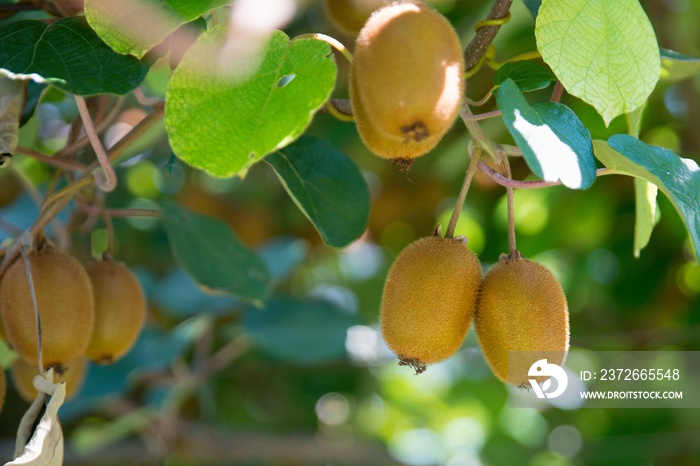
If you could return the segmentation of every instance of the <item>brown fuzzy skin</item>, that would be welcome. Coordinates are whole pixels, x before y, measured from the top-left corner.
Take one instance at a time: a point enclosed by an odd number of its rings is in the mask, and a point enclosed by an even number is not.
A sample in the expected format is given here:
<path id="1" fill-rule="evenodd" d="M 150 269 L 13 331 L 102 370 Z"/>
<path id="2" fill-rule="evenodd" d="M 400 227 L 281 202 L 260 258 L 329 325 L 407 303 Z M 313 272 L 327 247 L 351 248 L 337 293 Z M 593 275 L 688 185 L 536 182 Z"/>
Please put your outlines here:
<path id="1" fill-rule="evenodd" d="M 102 364 L 110 364 L 122 357 L 132 347 L 141 331 L 146 317 L 147 303 L 144 293 L 138 281 L 131 271 L 124 264 L 108 259 L 92 262 L 86 266 L 93 287 L 95 299 L 95 325 L 92 339 L 86 352 L 86 356 L 94 362 Z"/>
<path id="2" fill-rule="evenodd" d="M 494 374 L 502 381 L 518 386 L 530 387 L 528 373 L 530 365 L 540 359 L 548 359 L 548 363 L 563 364 L 569 345 L 569 318 L 568 307 L 562 287 L 550 271 L 538 263 L 521 258 L 504 258 L 487 272 L 483 282 L 475 317 L 475 329 L 484 356 Z M 538 353 L 518 354 L 517 367 L 512 367 L 509 375 L 508 360 L 509 351 L 529 351 Z"/>
<path id="3" fill-rule="evenodd" d="M 6 391 L 6 378 L 4 372 L 2 368 L 0 368 L 0 413 L 2 413 L 2 408 L 3 408 Z"/>
<path id="4" fill-rule="evenodd" d="M 464 90 L 464 64 L 459 37 L 448 20 L 436 11 L 419 1 L 405 1 L 394 3 L 375 11 L 358 35 L 350 76 L 350 98 L 358 131 L 365 145 L 378 156 L 390 159 L 412 159 L 431 151 L 450 128 L 458 114 Z"/>
<path id="5" fill-rule="evenodd" d="M 28 363 L 20 358 L 14 362 L 11 369 L 11 373 L 13 384 L 18 394 L 26 401 L 30 403 L 35 399 L 37 392 L 33 385 L 33 378 L 39 374 L 37 365 Z M 83 384 L 86 373 L 87 361 L 81 357 L 66 364 L 61 375 L 54 371 L 54 383 L 66 382 L 66 400 L 74 397 L 79 391 Z"/>
<path id="6" fill-rule="evenodd" d="M 43 364 L 45 368 L 57 368 L 83 355 L 91 339 L 94 323 L 94 303 L 92 286 L 84 268 L 76 259 L 65 253 L 47 247 L 39 251 L 33 250 L 28 255 L 31 267 L 41 321 L 42 330 Z M 9 342 L 16 351 L 28 362 L 37 364 L 37 331 L 34 311 L 27 278 L 24 260 L 20 256 L 7 271 L 0 285 L 0 310 Z"/>
<path id="7" fill-rule="evenodd" d="M 91 338 L 95 317 L 95 308 L 92 295 L 92 286 L 83 266 L 77 260 L 65 253 L 46 247 L 45 249 L 31 251 L 28 256 L 32 269 L 32 276 L 41 318 L 43 362 L 45 368 L 53 367 L 57 368 L 83 355 Z M 17 352 L 28 362 L 36 364 L 37 339 L 34 313 L 24 261 L 21 257 L 11 265 L 0 284 L 0 310 L 8 341 Z"/>
<path id="8" fill-rule="evenodd" d="M 345 33 L 351 35 L 357 35 L 373 11 L 389 3 L 392 0 L 324 0 L 324 8 L 326 15 L 336 28 Z"/>
<path id="9" fill-rule="evenodd" d="M 459 349 L 472 322 L 482 275 L 479 261 L 474 253 L 458 240 L 430 237 L 420 239 L 406 247 L 396 258 L 389 271 L 385 284 L 381 305 L 380 318 L 383 337 L 391 350 L 398 355 L 403 365 L 411 365 L 419 372 L 425 371 L 425 365 L 447 359 Z"/>

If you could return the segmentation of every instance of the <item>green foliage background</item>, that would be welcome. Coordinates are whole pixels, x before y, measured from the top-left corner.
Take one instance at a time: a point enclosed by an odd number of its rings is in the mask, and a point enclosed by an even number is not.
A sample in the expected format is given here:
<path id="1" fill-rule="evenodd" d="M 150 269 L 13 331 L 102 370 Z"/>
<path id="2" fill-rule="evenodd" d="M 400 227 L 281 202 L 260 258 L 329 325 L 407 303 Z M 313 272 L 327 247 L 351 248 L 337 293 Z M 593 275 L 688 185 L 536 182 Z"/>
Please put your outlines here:
<path id="1" fill-rule="evenodd" d="M 324 245 L 315 227 L 290 197 L 270 164 L 254 164 L 243 178 L 216 179 L 173 158 L 162 126 L 139 141 L 147 155 L 117 169 L 120 185 L 108 198 L 108 206 L 152 208 L 171 198 L 186 209 L 223 220 L 245 244 L 256 251 L 270 270 L 271 292 L 264 312 L 245 300 L 201 291 L 170 253 L 167 226 L 152 218 L 115 219 L 119 257 L 139 275 L 151 303 L 149 323 L 136 348 L 114 367 L 91 367 L 81 394 L 61 410 L 69 452 L 66 464 L 157 464 L 161 464 L 330 465 L 438 464 L 443 465 L 691 465 L 700 463 L 700 419 L 697 410 L 624 409 L 516 410 L 505 407 L 509 390 L 492 376 L 480 353 L 472 330 L 459 354 L 417 377 L 408 368 L 398 367 L 377 333 L 378 308 L 386 270 L 397 253 L 414 239 L 431 234 L 436 223 L 446 224 L 468 164 L 466 130 L 459 122 L 434 151 L 416 161 L 408 176 L 364 149 L 352 123 L 343 123 L 326 114 L 317 114 L 306 134 L 326 140 L 355 161 L 367 181 L 371 203 L 367 233 L 344 250 Z M 586 192 L 562 187 L 516 191 L 516 225 L 520 252 L 548 266 L 562 283 L 569 302 L 573 350 L 700 350 L 700 276 L 682 220 L 666 197 L 658 196 L 661 218 L 640 258 L 634 258 L 634 183 L 628 176 L 600 176 Z M 676 82 L 661 81 L 652 94 L 641 126 L 640 139 L 700 161 L 700 75 Z M 478 172 L 457 230 L 486 265 L 494 263 L 507 247 L 505 190 Z M 700 58 L 700 1 L 642 1 L 662 47 Z M 20 145 L 60 149 L 61 136 L 48 130 L 49 122 L 70 122 L 77 115 L 71 100 L 56 90 L 22 130 Z M 501 30 L 494 44 L 501 59 L 536 49 L 532 16 L 523 1 L 514 1 L 511 22 Z M 0 218 L 23 229 L 39 214 L 14 177 L 0 172 Z M 311 31 L 327 33 L 350 45 L 353 41 L 332 28 L 318 2 L 306 2 L 285 32 L 291 37 Z M 467 43 L 476 22 L 486 16 L 490 2 L 443 1 L 440 6 Z M 614 119 L 608 128 L 593 108 L 568 94 L 561 101 L 572 108 L 596 140 L 627 132 L 624 116 Z M 17 424 L 27 405 L 10 389 L 0 423 L 0 458 L 11 450 Z M 105 247 L 105 229 L 100 224 L 92 233 L 75 232 L 72 253 L 84 260 Z M 154 63 L 144 81 L 148 95 L 163 97 L 169 71 L 167 59 Z M 12 161 L 42 189 L 50 179 L 50 169 L 26 157 Z M 237 353 L 231 364 L 208 375 L 211 354 L 230 344 Z M 486 69 L 470 80 L 470 97 L 482 97 L 493 85 L 493 72 Z M 484 122 L 487 133 L 497 141 L 513 141 L 501 119 Z M 335 97 L 346 97 L 347 63 L 339 55 Z M 531 176 L 524 160 L 513 160 L 514 179 Z M 550 89 L 529 94 L 530 101 L 548 101 Z M 140 107 L 131 95 L 124 107 Z M 482 111 L 495 109 L 493 99 Z"/>

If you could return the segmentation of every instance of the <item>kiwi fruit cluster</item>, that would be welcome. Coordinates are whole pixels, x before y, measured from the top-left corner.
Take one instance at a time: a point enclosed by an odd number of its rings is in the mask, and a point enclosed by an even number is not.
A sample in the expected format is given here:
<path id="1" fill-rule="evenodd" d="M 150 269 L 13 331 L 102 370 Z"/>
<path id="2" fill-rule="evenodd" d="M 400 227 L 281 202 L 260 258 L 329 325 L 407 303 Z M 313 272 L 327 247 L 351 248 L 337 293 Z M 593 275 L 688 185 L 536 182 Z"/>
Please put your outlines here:
<path id="1" fill-rule="evenodd" d="M 459 37 L 448 20 L 429 6 L 417 0 L 403 0 L 380 8 L 371 15 L 359 32 L 350 73 L 349 91 L 351 104 L 359 135 L 368 149 L 380 157 L 390 159 L 400 167 L 407 170 L 415 158 L 432 150 L 454 122 L 458 114 L 464 91 L 464 62 Z"/>
<path id="2" fill-rule="evenodd" d="M 390 268 L 385 282 L 380 311 L 381 331 L 388 346 L 399 358 L 399 365 L 411 365 L 417 373 L 423 372 L 428 364 L 446 360 L 459 349 L 472 322 L 485 359 L 496 377 L 515 386 L 529 386 L 528 371 L 531 364 L 545 356 L 551 363 L 562 364 L 569 346 L 569 323 L 567 302 L 561 286 L 550 271 L 538 263 L 525 259 L 517 251 L 509 256 L 502 255 L 500 261 L 491 268 L 483 279 L 481 265 L 475 254 L 468 249 L 462 241 L 436 236 L 417 240 L 401 251 Z M 517 362 L 509 364 L 509 352 L 517 352 Z"/>
<path id="3" fill-rule="evenodd" d="M 79 388 L 85 369 L 87 359 L 97 363 L 112 363 L 125 354 L 133 345 L 143 326 L 146 313 L 146 300 L 137 279 L 125 266 L 106 255 L 99 261 L 94 261 L 85 267 L 72 256 L 45 243 L 27 253 L 38 310 L 41 321 L 42 349 L 42 367 L 54 369 L 55 379 L 67 382 L 67 391 L 72 393 Z M 25 260 L 21 256 L 8 269 L 0 282 L 0 314 L 6 340 L 22 358 L 12 367 L 13 381 L 19 393 L 26 398 L 33 398 L 32 378 L 38 374 L 37 347 L 37 327 Z"/>

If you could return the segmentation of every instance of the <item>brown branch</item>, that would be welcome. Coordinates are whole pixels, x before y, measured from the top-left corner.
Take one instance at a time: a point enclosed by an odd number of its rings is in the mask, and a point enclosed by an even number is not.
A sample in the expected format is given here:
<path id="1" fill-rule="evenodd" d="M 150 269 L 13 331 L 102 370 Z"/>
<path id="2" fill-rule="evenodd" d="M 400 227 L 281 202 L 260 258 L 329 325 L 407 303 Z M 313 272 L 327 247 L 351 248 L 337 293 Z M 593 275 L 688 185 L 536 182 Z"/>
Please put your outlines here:
<path id="1" fill-rule="evenodd" d="M 477 31 L 475 36 L 470 42 L 464 50 L 465 70 L 467 71 L 474 67 L 484 55 L 498 32 L 501 26 L 485 26 Z M 486 19 L 500 19 L 505 18 L 508 14 L 513 0 L 494 0 L 493 5 Z"/>

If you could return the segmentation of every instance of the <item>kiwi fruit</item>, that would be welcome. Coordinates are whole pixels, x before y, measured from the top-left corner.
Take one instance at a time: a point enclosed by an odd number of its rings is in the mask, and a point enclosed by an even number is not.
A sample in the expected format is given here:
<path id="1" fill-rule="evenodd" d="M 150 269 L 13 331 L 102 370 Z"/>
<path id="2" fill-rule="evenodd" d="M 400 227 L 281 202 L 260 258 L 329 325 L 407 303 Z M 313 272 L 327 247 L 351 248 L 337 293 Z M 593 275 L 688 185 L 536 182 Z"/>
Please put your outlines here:
<path id="1" fill-rule="evenodd" d="M 18 394 L 26 401 L 30 403 L 36 398 L 37 392 L 33 384 L 33 380 L 39 373 L 37 365 L 28 363 L 19 357 L 12 365 L 11 370 L 12 382 Z M 62 367 L 60 373 L 55 370 L 53 379 L 54 383 L 65 383 L 66 391 L 66 399 L 71 398 L 77 394 L 82 386 L 86 375 L 87 361 L 82 357 L 69 362 Z"/>
<path id="2" fill-rule="evenodd" d="M 55 249 L 48 244 L 40 248 L 32 250 L 27 254 L 31 269 L 34 287 L 41 320 L 43 367 L 60 370 L 61 366 L 83 355 L 92 337 L 94 322 L 94 302 L 91 282 L 83 266 L 71 256 Z M 0 310 L 8 341 L 21 357 L 30 363 L 37 364 L 37 326 L 27 276 L 25 262 L 21 256 L 10 267 L 0 283 Z"/>
<path id="3" fill-rule="evenodd" d="M 358 35 L 350 76 L 350 98 L 358 132 L 365 145 L 378 156 L 392 160 L 403 168 L 408 168 L 415 158 L 432 150 L 452 125 L 458 114 L 464 89 L 463 77 L 464 63 L 459 38 L 447 18 L 420 1 L 401 1 L 381 8 L 373 13 Z"/>
<path id="4" fill-rule="evenodd" d="M 417 373 L 423 372 L 428 364 L 445 360 L 459 350 L 472 321 L 482 276 L 480 263 L 475 254 L 466 247 L 463 241 L 435 236 L 417 240 L 402 250 L 391 266 L 385 283 L 380 310 L 381 331 L 388 346 L 399 358 L 399 364 L 412 366 Z"/>
<path id="5" fill-rule="evenodd" d="M 324 9 L 327 17 L 333 24 L 336 28 L 345 33 L 351 35 L 357 35 L 373 11 L 390 2 L 392 0 L 324 0 Z"/>
<path id="6" fill-rule="evenodd" d="M 94 362 L 104 364 L 112 363 L 124 355 L 133 345 L 141 331 L 145 320 L 147 303 L 143 291 L 135 275 L 122 263 L 116 261 L 106 255 L 101 261 L 95 261 L 87 265 L 86 269 L 91 280 L 95 299 L 95 323 L 93 335 L 85 355 Z"/>
<path id="7" fill-rule="evenodd" d="M 567 301 L 561 286 L 552 273 L 539 263 L 525 259 L 517 252 L 509 256 L 502 255 L 498 263 L 491 268 L 484 278 L 475 316 L 475 330 L 484 356 L 495 376 L 502 381 L 521 387 L 530 387 L 528 373 L 531 364 L 540 359 L 547 359 L 549 363 L 563 364 L 569 345 L 569 317 Z M 519 352 L 511 354 L 511 367 L 509 367 L 509 352 Z"/>

